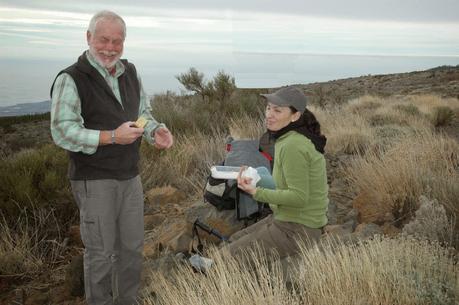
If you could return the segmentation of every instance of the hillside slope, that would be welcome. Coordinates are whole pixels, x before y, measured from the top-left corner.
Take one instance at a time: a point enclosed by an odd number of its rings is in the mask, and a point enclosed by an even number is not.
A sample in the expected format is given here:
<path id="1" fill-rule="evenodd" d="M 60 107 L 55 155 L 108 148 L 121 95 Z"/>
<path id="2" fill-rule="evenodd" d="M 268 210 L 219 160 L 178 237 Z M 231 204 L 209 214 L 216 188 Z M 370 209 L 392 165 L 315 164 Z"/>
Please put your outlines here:
<path id="1" fill-rule="evenodd" d="M 405 73 L 378 75 L 371 75 L 342 79 L 319 83 L 314 83 L 303 85 L 299 85 L 314 102 L 319 104 L 328 103 L 340 103 L 366 94 L 382 96 L 399 95 L 434 94 L 443 97 L 454 97 L 459 98 L 459 66 L 452 67 L 448 66 L 444 66 L 422 71 L 417 71 Z"/>

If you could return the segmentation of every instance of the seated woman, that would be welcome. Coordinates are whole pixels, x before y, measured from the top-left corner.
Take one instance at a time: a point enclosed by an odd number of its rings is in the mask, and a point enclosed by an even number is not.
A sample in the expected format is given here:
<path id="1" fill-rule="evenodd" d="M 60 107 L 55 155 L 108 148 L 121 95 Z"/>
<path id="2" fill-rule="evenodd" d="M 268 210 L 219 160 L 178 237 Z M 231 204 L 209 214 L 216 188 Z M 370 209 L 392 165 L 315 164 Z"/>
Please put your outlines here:
<path id="1" fill-rule="evenodd" d="M 273 177 L 276 188 L 272 189 L 264 187 L 259 182 L 257 187 L 251 186 L 251 179 L 241 175 L 244 169 L 240 172 L 237 180 L 239 188 L 252 196 L 257 201 L 268 203 L 274 213 L 241 231 L 234 234 L 230 237 L 230 243 L 226 245 L 232 255 L 256 242 L 267 250 L 275 249 L 281 258 L 293 254 L 299 250 L 297 242 L 301 240 L 308 242 L 319 241 L 322 227 L 327 223 L 328 195 L 328 190 L 325 159 L 323 155 L 326 139 L 320 132 L 320 125 L 310 111 L 306 109 L 306 96 L 299 89 L 290 86 L 279 90 L 271 94 L 263 94 L 267 101 L 266 114 L 266 125 L 268 130 L 275 139 Z"/>

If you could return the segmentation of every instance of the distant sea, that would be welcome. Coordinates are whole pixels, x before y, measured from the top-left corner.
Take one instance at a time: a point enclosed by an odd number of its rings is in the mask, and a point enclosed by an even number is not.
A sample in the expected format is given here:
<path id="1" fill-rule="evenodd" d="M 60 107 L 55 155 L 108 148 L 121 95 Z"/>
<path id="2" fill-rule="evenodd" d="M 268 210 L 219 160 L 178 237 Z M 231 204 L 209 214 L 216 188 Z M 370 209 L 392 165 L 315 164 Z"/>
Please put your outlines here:
<path id="1" fill-rule="evenodd" d="M 321 55 L 285 54 L 244 53 L 234 53 L 218 58 L 191 58 L 189 64 L 178 64 L 157 59 L 133 60 L 142 78 L 143 84 L 147 94 L 163 93 L 169 90 L 178 93 L 183 89 L 174 76 L 187 71 L 191 67 L 195 67 L 210 80 L 220 69 L 235 77 L 237 87 L 245 88 L 275 87 L 290 84 L 304 84 L 372 74 L 380 74 L 399 73 L 424 70 L 444 65 L 459 65 L 459 57 L 398 56 Z M 41 107 L 48 107 L 45 101 L 49 101 L 49 89 L 58 71 L 73 63 L 71 60 L 66 61 L 0 59 L 0 116 L 8 115 L 4 107 L 17 105 L 22 114 L 32 113 Z M 10 114 L 13 109 L 9 108 Z"/>

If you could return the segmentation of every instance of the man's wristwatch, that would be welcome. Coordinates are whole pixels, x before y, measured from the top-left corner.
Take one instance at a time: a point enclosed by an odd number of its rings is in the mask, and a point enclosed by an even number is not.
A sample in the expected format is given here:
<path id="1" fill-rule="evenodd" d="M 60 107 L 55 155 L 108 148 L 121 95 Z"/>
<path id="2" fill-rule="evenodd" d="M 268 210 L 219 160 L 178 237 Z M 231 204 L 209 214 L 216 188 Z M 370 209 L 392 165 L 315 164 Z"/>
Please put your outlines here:
<path id="1" fill-rule="evenodd" d="M 111 144 L 116 144 L 115 137 L 115 130 L 112 130 L 111 133 Z"/>

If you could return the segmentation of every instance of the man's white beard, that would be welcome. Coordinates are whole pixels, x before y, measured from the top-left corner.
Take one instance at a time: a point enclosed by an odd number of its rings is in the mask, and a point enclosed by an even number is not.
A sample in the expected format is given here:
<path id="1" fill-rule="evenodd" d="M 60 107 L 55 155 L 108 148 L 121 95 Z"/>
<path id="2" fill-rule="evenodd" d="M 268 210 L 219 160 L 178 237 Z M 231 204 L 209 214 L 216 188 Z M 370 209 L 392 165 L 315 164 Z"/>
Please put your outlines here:
<path id="1" fill-rule="evenodd" d="M 98 52 L 94 50 L 94 49 L 90 47 L 89 50 L 94 59 L 102 66 L 108 69 L 110 69 L 115 66 L 117 62 L 120 58 L 122 56 L 122 52 L 119 53 L 114 51 L 110 52 L 111 51 L 102 51 Z M 106 56 L 108 56 L 118 54 L 112 61 L 107 64 L 100 60 L 98 56 L 100 53 Z"/>

